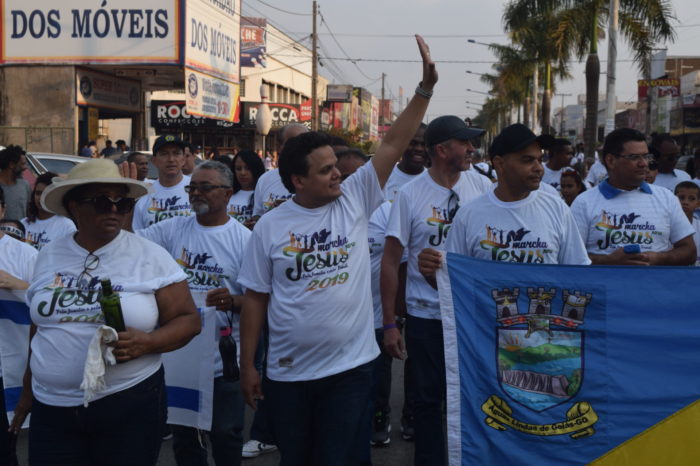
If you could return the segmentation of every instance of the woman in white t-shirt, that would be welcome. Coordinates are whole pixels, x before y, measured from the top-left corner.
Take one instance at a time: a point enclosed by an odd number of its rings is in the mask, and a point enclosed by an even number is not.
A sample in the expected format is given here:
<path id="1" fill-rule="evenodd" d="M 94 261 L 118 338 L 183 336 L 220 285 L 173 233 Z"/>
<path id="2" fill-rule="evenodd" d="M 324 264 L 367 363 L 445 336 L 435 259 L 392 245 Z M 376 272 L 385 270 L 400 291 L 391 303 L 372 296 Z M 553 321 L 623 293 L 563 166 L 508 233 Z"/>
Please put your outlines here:
<path id="1" fill-rule="evenodd" d="M 254 226 L 254 222 L 250 220 L 253 215 L 254 193 L 258 180 L 265 172 L 265 168 L 261 159 L 255 152 L 246 150 L 237 153 L 233 161 L 234 182 L 233 183 L 234 194 L 231 196 L 228 207 L 228 212 L 229 216 L 237 220 L 250 229 Z"/>
<path id="2" fill-rule="evenodd" d="M 38 250 L 40 250 L 51 241 L 59 237 L 74 233 L 76 230 L 74 223 L 69 219 L 63 216 L 55 214 L 46 210 L 41 206 L 40 199 L 45 189 L 52 184 L 53 180 L 57 175 L 51 172 L 47 172 L 37 177 L 32 195 L 27 208 L 28 215 L 21 220 L 25 228 L 25 236 L 24 241 Z"/>
<path id="3" fill-rule="evenodd" d="M 99 159 L 77 165 L 69 172 L 67 180 L 55 182 L 44 191 L 41 201 L 44 210 L 72 217 L 77 226 L 77 233 L 56 239 L 44 248 L 39 256 L 27 295 L 32 323 L 29 363 L 22 393 L 11 428 L 17 432 L 31 408 L 29 460 L 32 465 L 59 464 L 154 465 L 157 461 L 166 414 L 164 381 L 160 354 L 183 346 L 200 331 L 201 324 L 182 270 L 164 249 L 123 229 L 136 198 L 148 192 L 146 183 L 121 177 L 119 170 L 111 160 Z M 118 333 L 118 340 L 114 345 L 114 355 L 119 364 L 105 367 L 104 385 L 90 398 L 81 388 L 89 345 L 105 321 L 100 306 L 101 280 L 108 278 L 120 298 L 126 330 Z"/>

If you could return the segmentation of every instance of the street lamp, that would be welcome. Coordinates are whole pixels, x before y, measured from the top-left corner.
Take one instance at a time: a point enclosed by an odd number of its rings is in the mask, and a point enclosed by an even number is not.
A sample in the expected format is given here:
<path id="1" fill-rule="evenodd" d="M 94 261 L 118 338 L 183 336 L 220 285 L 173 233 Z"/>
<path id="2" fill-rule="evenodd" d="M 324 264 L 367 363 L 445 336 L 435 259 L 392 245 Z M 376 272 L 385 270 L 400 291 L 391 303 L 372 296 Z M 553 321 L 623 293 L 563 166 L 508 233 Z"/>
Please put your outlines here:
<path id="1" fill-rule="evenodd" d="M 474 39 L 468 39 L 467 42 L 470 43 L 481 45 L 489 47 L 494 44 L 492 44 L 486 43 L 473 40 Z"/>
<path id="2" fill-rule="evenodd" d="M 493 94 L 485 92 L 473 90 L 468 88 L 467 87 L 466 91 L 481 94 L 486 95 L 492 97 L 493 95 Z"/>
<path id="3" fill-rule="evenodd" d="M 486 76 L 486 74 L 474 72 L 469 70 L 464 71 L 469 74 L 471 74 L 481 76 Z"/>

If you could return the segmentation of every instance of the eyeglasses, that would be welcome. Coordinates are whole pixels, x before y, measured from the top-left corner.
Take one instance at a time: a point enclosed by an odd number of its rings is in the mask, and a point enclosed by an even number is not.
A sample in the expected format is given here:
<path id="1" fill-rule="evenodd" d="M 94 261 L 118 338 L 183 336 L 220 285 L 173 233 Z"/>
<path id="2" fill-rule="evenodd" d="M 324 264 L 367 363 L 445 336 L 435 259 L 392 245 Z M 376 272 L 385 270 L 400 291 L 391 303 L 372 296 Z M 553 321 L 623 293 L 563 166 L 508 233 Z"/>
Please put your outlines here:
<path id="1" fill-rule="evenodd" d="M 94 277 L 89 273 L 96 269 L 99 265 L 100 260 L 98 256 L 90 252 L 86 257 L 84 262 L 84 266 L 83 270 L 77 279 L 77 283 L 80 288 L 87 288 L 90 284 Z"/>
<path id="2" fill-rule="evenodd" d="M 208 184 L 198 185 L 191 184 L 184 187 L 185 192 L 189 194 L 196 189 L 202 193 L 208 193 L 215 189 L 220 188 L 231 188 L 230 186 L 224 185 L 212 185 Z"/>
<path id="3" fill-rule="evenodd" d="M 617 154 L 618 157 L 628 160 L 632 162 L 638 162 L 642 160 L 644 160 L 648 162 L 653 160 L 654 158 L 653 154 L 646 153 L 648 154 Z"/>
<path id="4" fill-rule="evenodd" d="M 447 205 L 447 221 L 451 223 L 453 219 L 460 207 L 459 202 L 460 200 L 458 194 L 452 190 L 450 190 L 451 193 Z"/>
<path id="5" fill-rule="evenodd" d="M 112 208 L 116 206 L 116 212 L 120 214 L 125 214 L 131 211 L 135 204 L 135 199 L 131 198 L 121 198 L 113 199 L 105 195 L 82 199 L 80 202 L 85 203 L 92 204 L 96 212 L 101 213 L 108 213 L 112 212 Z"/>

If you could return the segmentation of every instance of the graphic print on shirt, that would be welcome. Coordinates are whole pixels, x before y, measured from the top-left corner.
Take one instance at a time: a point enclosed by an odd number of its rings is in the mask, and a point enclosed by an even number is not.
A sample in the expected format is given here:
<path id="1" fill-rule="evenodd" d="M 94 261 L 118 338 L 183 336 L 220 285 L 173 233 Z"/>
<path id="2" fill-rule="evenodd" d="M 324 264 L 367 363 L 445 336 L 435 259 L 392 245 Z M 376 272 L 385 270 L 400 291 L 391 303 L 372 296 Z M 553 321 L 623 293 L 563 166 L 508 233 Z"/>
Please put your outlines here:
<path id="1" fill-rule="evenodd" d="M 429 235 L 428 242 L 431 246 L 439 246 L 445 242 L 448 232 L 451 227 L 452 222 L 449 218 L 448 208 L 432 206 L 432 214 L 426 221 L 429 226 L 436 227 L 434 233 Z"/>
<path id="2" fill-rule="evenodd" d="M 635 221 L 641 217 L 633 212 L 623 214 L 619 214 L 604 210 L 602 210 L 600 217 L 600 221 L 595 224 L 595 229 L 605 233 L 605 237 L 597 241 L 597 245 L 599 249 L 603 250 L 620 245 L 632 244 L 649 245 L 654 242 L 653 236 L 663 234 L 657 230 L 657 226 L 646 221 L 643 223 Z"/>
<path id="3" fill-rule="evenodd" d="M 205 291 L 215 288 L 220 288 L 225 286 L 224 280 L 230 277 L 224 273 L 223 268 L 215 261 L 212 255 L 206 252 L 194 252 L 183 247 L 180 257 L 175 261 L 180 265 L 187 276 L 187 280 L 190 290 Z"/>
<path id="4" fill-rule="evenodd" d="M 171 197 L 162 199 L 154 198 L 151 199 L 151 204 L 147 211 L 152 217 L 148 224 L 149 225 L 177 216 L 188 216 L 191 214 L 189 201 L 184 200 L 179 196 L 176 195 Z"/>
<path id="5" fill-rule="evenodd" d="M 231 204 L 228 206 L 228 210 L 227 214 L 232 218 L 242 223 L 252 217 L 253 213 L 253 205 L 251 204 L 240 205 L 236 204 Z"/>
<path id="6" fill-rule="evenodd" d="M 38 250 L 41 250 L 42 247 L 49 243 L 48 232 L 44 230 L 40 232 L 34 232 L 28 231 L 26 232 L 24 241 L 28 244 L 34 247 Z"/>
<path id="7" fill-rule="evenodd" d="M 517 231 L 500 229 L 494 226 L 486 225 L 486 237 L 479 242 L 481 248 L 491 252 L 491 260 L 495 261 L 529 263 L 543 263 L 545 259 L 545 255 L 553 253 L 546 241 L 540 239 L 540 237 L 534 238 L 530 234 L 532 232 L 521 227 Z"/>
<path id="8" fill-rule="evenodd" d="M 293 194 L 280 195 L 274 193 L 270 193 L 267 199 L 263 201 L 263 208 L 264 212 L 267 212 L 278 206 L 293 196 Z"/>
<path id="9" fill-rule="evenodd" d="M 343 284 L 349 279 L 349 274 L 340 270 L 347 268 L 351 250 L 357 243 L 349 242 L 348 238 L 337 235 L 333 237 L 331 231 L 324 228 L 309 235 L 289 232 L 289 245 L 283 248 L 283 254 L 288 257 L 294 258 L 294 266 L 285 269 L 285 277 L 294 282 L 304 279 L 311 279 L 306 286 L 306 292 Z"/>
<path id="10" fill-rule="evenodd" d="M 59 323 L 73 322 L 80 323 L 103 323 L 104 319 L 99 302 L 101 291 L 100 277 L 96 275 L 90 277 L 79 286 L 78 282 L 79 276 L 60 272 L 55 274 L 53 283 L 43 289 L 52 291 L 50 301 L 40 301 L 37 307 L 37 311 L 40 316 L 47 318 L 55 314 L 60 314 Z M 113 292 L 123 291 L 123 285 L 113 284 Z"/>

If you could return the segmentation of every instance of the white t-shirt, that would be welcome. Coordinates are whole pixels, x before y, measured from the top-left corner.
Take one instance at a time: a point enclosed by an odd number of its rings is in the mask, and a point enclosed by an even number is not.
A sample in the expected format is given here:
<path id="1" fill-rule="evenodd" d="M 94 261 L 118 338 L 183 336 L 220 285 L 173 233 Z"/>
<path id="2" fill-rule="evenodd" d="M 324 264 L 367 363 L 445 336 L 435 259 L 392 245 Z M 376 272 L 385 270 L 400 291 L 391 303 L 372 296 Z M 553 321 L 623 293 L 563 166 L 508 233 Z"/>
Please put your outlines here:
<path id="1" fill-rule="evenodd" d="M 545 163 L 544 166 L 544 174 L 541 182 L 545 183 L 550 185 L 558 191 L 560 191 L 561 174 L 565 171 L 571 170 L 569 167 L 565 167 L 558 170 L 553 170 L 549 168 Z"/>
<path id="2" fill-rule="evenodd" d="M 271 295 L 268 309 L 269 343 L 267 374 L 270 379 L 278 381 L 298 381 L 318 379 L 346 371 L 373 360 L 378 354 L 373 325 L 370 265 L 367 227 L 370 215 L 384 200 L 373 164 L 367 163 L 341 184 L 342 195 L 334 201 L 314 209 L 307 209 L 291 200 L 263 216 L 254 228 L 239 277 L 239 283 L 245 288 Z"/>
<path id="3" fill-rule="evenodd" d="M 683 212 L 680 203 L 671 191 L 660 187 L 643 183 L 640 190 L 622 191 L 612 187 L 606 181 L 594 189 L 590 189 L 580 194 L 572 204 L 571 209 L 588 252 L 592 254 L 609 254 L 628 244 L 639 244 L 642 251 L 661 252 L 671 250 L 674 243 L 694 233 L 694 229 Z"/>
<path id="4" fill-rule="evenodd" d="M 243 223 L 253 216 L 253 205 L 252 203 L 254 191 L 240 190 L 231 196 L 227 209 L 228 215 L 232 218 L 236 219 L 238 222 Z"/>
<path id="5" fill-rule="evenodd" d="M 450 198 L 454 198 L 451 192 L 457 193 L 460 207 L 491 189 L 494 185 L 487 178 L 473 171 L 462 172 L 458 182 L 450 189 L 437 184 L 426 170 L 423 174 L 399 190 L 392 207 L 385 235 L 397 238 L 403 247 L 408 249 L 406 296 L 407 312 L 411 316 L 429 319 L 441 319 L 437 291 L 430 286 L 418 270 L 417 257 L 421 250 L 425 248 L 444 250 L 446 238 L 451 225 L 448 211 L 455 206 L 454 200 L 450 205 Z"/>
<path id="6" fill-rule="evenodd" d="M 397 164 L 393 169 L 385 185 L 383 192 L 387 201 L 393 202 L 396 196 L 396 192 L 403 186 L 421 174 L 414 175 L 408 174 L 399 169 Z"/>
<path id="7" fill-rule="evenodd" d="M 454 220 L 445 250 L 485 260 L 525 263 L 588 265 L 590 261 L 569 208 L 559 197 L 540 190 L 534 190 L 524 199 L 512 202 L 500 201 L 493 190 L 468 203 L 460 209 Z"/>
<path id="8" fill-rule="evenodd" d="M 668 189 L 672 192 L 674 191 L 677 184 L 684 181 L 691 181 L 690 175 L 686 172 L 682 170 L 674 169 L 673 172 L 668 174 L 658 173 L 655 180 L 653 184 L 664 187 Z"/>
<path id="9" fill-rule="evenodd" d="M 292 197 L 292 194 L 287 190 L 282 181 L 278 169 L 273 169 L 260 176 L 256 185 L 255 191 L 253 213 L 254 216 L 260 216 L 266 213 Z"/>
<path id="10" fill-rule="evenodd" d="M 188 285 L 193 295 L 198 295 L 204 298 L 209 290 L 217 288 L 227 288 L 232 295 L 243 295 L 243 290 L 237 282 L 246 245 L 251 234 L 249 230 L 233 219 L 221 226 L 207 227 L 199 224 L 195 216 L 188 217 L 175 217 L 171 221 L 159 223 L 145 229 L 137 231 L 138 234 L 158 244 L 167 250 L 186 274 Z M 240 349 L 240 314 L 236 313 L 217 311 L 217 327 L 227 327 L 231 317 L 232 333 Z M 223 375 L 223 367 L 217 345 L 214 356 L 216 377 Z M 219 336 L 217 331 L 217 342 Z"/>
<path id="11" fill-rule="evenodd" d="M 83 271 L 88 251 L 79 246 L 71 235 L 58 238 L 44 248 L 38 258 L 32 283 L 27 293 L 32 321 L 38 328 L 31 344 L 31 362 L 33 395 L 43 403 L 54 406 L 80 406 L 83 401 L 83 392 L 80 388 L 89 344 L 98 328 L 104 321 L 99 302 L 100 278 L 110 278 L 114 291 L 118 292 L 126 326 L 149 332 L 157 327 L 159 314 L 155 296 L 157 290 L 187 278 L 177 264 L 164 249 L 134 234 L 122 230 L 114 240 L 92 253 L 100 259 L 97 267 L 89 272 L 92 279 L 81 288 L 76 282 Z M 134 386 L 156 372 L 161 364 L 161 354 L 148 354 L 127 362 L 106 367 L 105 380 L 106 388 L 96 394 L 98 399 Z"/>
<path id="12" fill-rule="evenodd" d="M 190 183 L 190 176 L 183 175 L 183 179 L 176 185 L 171 187 L 165 187 L 160 184 L 158 180 L 154 181 L 152 185 L 153 192 L 147 194 L 138 199 L 134 209 L 133 220 L 132 225 L 134 230 L 142 229 L 159 222 L 178 216 L 187 216 L 191 215 L 191 208 L 189 202 L 189 197 L 183 188 Z"/>
<path id="13" fill-rule="evenodd" d="M 383 315 L 380 288 L 380 284 L 381 262 L 384 250 L 385 242 L 385 233 L 391 207 L 391 203 L 387 201 L 374 211 L 369 221 L 368 228 L 368 239 L 370 254 L 371 276 L 371 284 L 374 313 L 374 329 L 380 329 L 383 327 Z"/>
<path id="14" fill-rule="evenodd" d="M 490 177 L 494 179 L 497 179 L 497 173 L 495 169 L 490 165 L 486 162 L 478 162 L 480 163 L 472 164 L 476 167 L 477 167 L 483 171 L 487 176 L 487 178 Z"/>
<path id="15" fill-rule="evenodd" d="M 26 217 L 21 221 L 25 227 L 25 242 L 37 249 L 40 250 L 46 245 L 54 239 L 74 233 L 76 230 L 75 224 L 69 218 L 59 215 L 55 215 L 45 220 L 38 219 L 30 223 Z"/>
<path id="16" fill-rule="evenodd" d="M 696 266 L 700 266 L 700 220 L 696 217 L 692 217 L 692 225 L 695 231 L 693 238 L 696 246 L 696 250 L 697 258 L 695 264 Z"/>
<path id="17" fill-rule="evenodd" d="M 594 187 L 604 180 L 608 177 L 608 173 L 606 168 L 601 161 L 596 160 L 592 165 L 584 181 L 586 182 L 589 187 Z"/>
<path id="18" fill-rule="evenodd" d="M 28 245 L 5 234 L 0 237 L 0 269 L 21 280 L 27 282 L 31 282 L 34 270 L 34 267 L 38 253 L 35 249 Z M 12 292 L 20 298 L 24 297 L 25 291 L 15 290 Z M 0 364 L 0 377 L 2 377 L 2 367 Z"/>

